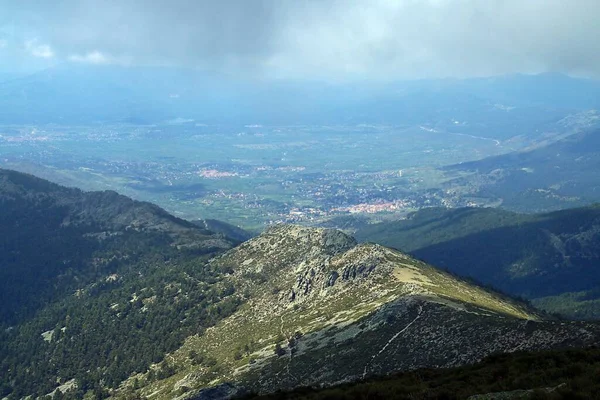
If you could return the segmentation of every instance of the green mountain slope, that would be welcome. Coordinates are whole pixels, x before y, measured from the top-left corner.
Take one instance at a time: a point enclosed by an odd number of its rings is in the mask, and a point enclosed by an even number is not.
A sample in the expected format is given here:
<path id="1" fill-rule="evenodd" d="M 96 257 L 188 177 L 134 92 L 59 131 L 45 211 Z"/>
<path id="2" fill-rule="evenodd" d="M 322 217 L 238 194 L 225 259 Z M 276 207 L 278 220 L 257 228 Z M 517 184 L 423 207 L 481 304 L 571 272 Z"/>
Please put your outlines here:
<path id="1" fill-rule="evenodd" d="M 235 242 L 205 229 L 201 229 L 189 222 L 174 217 L 158 207 L 149 203 L 137 202 L 113 192 L 83 192 L 76 189 L 66 188 L 29 175 L 7 170 L 0 170 L 0 266 L 0 282 L 11 282 L 3 287 L 0 305 L 0 321 L 7 323 L 18 321 L 21 315 L 28 315 L 66 289 L 72 289 L 96 277 L 112 272 L 110 265 L 113 260 L 100 260 L 95 252 L 123 250 L 119 248 L 132 236 L 137 236 L 146 241 L 152 240 L 179 247 L 186 247 L 205 253 L 230 248 Z M 113 253 L 108 258 L 115 258 Z"/>
<path id="2" fill-rule="evenodd" d="M 0 328 L 0 397 L 12 400 L 28 397 L 112 398 L 187 399 L 238 395 L 248 392 L 266 393 L 310 385 L 329 385 L 397 371 L 428 367 L 451 367 L 475 362 L 492 353 L 596 345 L 600 339 L 600 324 L 548 320 L 524 304 L 455 277 L 396 250 L 373 244 L 359 244 L 350 236 L 332 229 L 277 226 L 239 245 L 223 235 L 176 218 L 157 207 L 108 192 L 85 193 L 12 171 L 0 171 L 0 214 L 3 232 L 0 288 L 5 300 Z"/>
<path id="3" fill-rule="evenodd" d="M 327 385 L 395 371 L 426 367 L 448 367 L 474 362 L 491 353 L 521 350 L 583 345 L 597 343 L 600 326 L 595 324 L 546 321 L 522 304 L 468 283 L 397 251 L 374 244 L 356 244 L 354 239 L 338 231 L 294 226 L 277 226 L 212 260 L 209 265 L 227 273 L 236 290 L 244 296 L 244 304 L 231 315 L 203 333 L 189 337 L 183 346 L 153 368 L 157 371 L 167 368 L 175 374 L 162 380 L 152 371 L 132 377 L 116 397 L 139 396 L 153 398 L 202 398 L 209 395 L 230 396 L 248 391 L 263 393 L 302 386 Z"/>
<path id="4" fill-rule="evenodd" d="M 370 225 L 355 233 L 360 240 L 376 242 L 409 252 L 419 258 L 463 276 L 468 276 L 510 294 L 525 297 L 547 310 L 579 318 L 600 318 L 600 267 L 600 206 L 566 210 L 545 214 L 529 215 L 519 214 L 497 209 L 427 209 L 412 214 L 405 220 Z"/>
<path id="5" fill-rule="evenodd" d="M 52 392 L 57 385 L 72 381 L 81 391 L 96 390 L 100 395 L 137 371 L 144 371 L 154 362 L 162 360 L 164 354 L 180 346 L 184 338 L 213 324 L 236 309 L 238 302 L 230 296 L 235 289 L 222 281 L 221 274 L 206 266 L 206 259 L 233 246 L 235 241 L 172 216 L 152 204 L 137 202 L 113 192 L 85 192 L 59 186 L 32 176 L 0 169 L 0 397 L 10 394 L 16 399 L 28 394 L 42 395 Z"/>

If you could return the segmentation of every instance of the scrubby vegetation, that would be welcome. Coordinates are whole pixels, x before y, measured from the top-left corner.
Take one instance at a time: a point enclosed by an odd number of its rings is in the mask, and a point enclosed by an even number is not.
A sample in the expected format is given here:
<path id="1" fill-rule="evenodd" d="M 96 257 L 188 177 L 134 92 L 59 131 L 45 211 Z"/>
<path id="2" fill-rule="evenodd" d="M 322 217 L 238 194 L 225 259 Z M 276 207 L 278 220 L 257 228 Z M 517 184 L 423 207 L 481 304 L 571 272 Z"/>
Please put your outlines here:
<path id="1" fill-rule="evenodd" d="M 111 275 L 108 279 L 91 284 L 70 296 L 50 304 L 31 320 L 13 329 L 3 330 L 0 334 L 0 366 L 4 395 L 11 393 L 16 398 L 33 393 L 39 395 L 50 393 L 56 386 L 56 378 L 66 380 L 74 376 L 80 394 L 93 390 L 101 397 L 107 395 L 106 389 L 114 388 L 134 373 L 146 372 L 152 364 L 163 360 L 165 354 L 178 348 L 186 337 L 200 332 L 234 311 L 241 302 L 231 285 L 222 283 L 218 272 L 207 267 L 202 257 L 193 257 L 189 254 L 168 253 L 164 247 L 144 248 L 144 254 L 121 263 L 120 274 Z M 157 378 L 164 378 L 164 371 L 159 371 Z"/>

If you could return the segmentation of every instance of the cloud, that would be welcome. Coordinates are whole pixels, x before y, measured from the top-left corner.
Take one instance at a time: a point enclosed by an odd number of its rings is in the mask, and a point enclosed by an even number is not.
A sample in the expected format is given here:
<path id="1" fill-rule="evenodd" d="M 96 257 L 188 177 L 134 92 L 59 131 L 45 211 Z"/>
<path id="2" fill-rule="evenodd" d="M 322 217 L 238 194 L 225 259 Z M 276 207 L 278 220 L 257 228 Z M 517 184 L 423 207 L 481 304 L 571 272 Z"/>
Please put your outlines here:
<path id="1" fill-rule="evenodd" d="M 8 46 L 8 41 L 3 39 L 0 39 L 0 49 L 4 48 Z"/>
<path id="2" fill-rule="evenodd" d="M 37 39 L 33 39 L 25 41 L 25 48 L 32 56 L 40 58 L 49 59 L 54 57 L 54 53 L 52 49 L 49 45 L 45 44 L 39 44 Z"/>
<path id="3" fill-rule="evenodd" d="M 600 0 L 341 0 L 303 1 L 281 0 L 223 0 L 219 1 L 171 0 L 66 0 L 59 2 L 24 0 L 17 2 L 0 0 L 0 7 L 4 12 L 0 19 L 0 27 L 11 23 L 15 31 L 38 38 L 47 45 L 38 45 L 37 54 L 52 55 L 76 62 L 99 63 L 118 63 L 193 67 L 241 75 L 264 77 L 344 79 L 407 79 L 434 77 L 465 77 L 519 72 L 530 73 L 552 71 L 600 77 L 600 25 L 596 21 L 600 11 Z"/>
<path id="4" fill-rule="evenodd" d="M 78 54 L 69 55 L 68 60 L 70 61 L 79 63 L 96 64 L 109 64 L 113 62 L 112 58 L 98 51 L 93 51 L 82 55 Z"/>
<path id="5" fill-rule="evenodd" d="M 345 75 L 423 78 L 431 77 L 492 75 L 505 73 L 554 71 L 600 75 L 600 42 L 594 38 L 600 37 L 600 25 L 595 21 L 600 12 L 600 2 L 583 0 L 568 2 L 553 0 L 530 0 L 524 1 L 504 0 L 446 0 L 398 1 L 371 0 L 367 2 L 331 2 L 329 10 L 320 4 L 301 13 L 296 13 L 283 32 L 283 42 L 293 45 L 285 46 L 269 60 L 276 69 L 297 72 L 302 69 L 328 71 Z"/>

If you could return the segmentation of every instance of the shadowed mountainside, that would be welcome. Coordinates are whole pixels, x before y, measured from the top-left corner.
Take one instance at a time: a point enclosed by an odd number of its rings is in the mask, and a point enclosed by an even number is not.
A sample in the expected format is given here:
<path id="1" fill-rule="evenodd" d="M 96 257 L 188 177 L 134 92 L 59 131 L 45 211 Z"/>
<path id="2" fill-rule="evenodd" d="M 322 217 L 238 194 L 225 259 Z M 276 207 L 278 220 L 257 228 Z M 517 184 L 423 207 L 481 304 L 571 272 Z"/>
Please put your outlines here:
<path id="1" fill-rule="evenodd" d="M 597 377 L 600 372 L 600 352 L 597 348 L 571 350 L 536 352 L 524 352 L 486 357 L 483 361 L 474 365 L 448 369 L 422 369 L 323 389 L 302 388 L 291 392 L 283 392 L 262 396 L 248 395 L 245 399 L 261 399 L 269 400 L 284 399 L 293 400 L 392 399 L 404 400 L 425 399 L 438 400 L 447 399 L 486 400 L 537 399 L 597 399 L 600 388 Z"/>
<path id="2" fill-rule="evenodd" d="M 600 290 L 600 206 L 592 206 L 534 215 L 518 214 L 498 209 L 425 209 L 409 215 L 407 219 L 367 226 L 355 233 L 360 240 L 376 242 L 406 251 L 419 258 L 463 276 L 468 276 L 510 294 L 525 297 L 547 310 L 578 318 L 597 318 Z"/>

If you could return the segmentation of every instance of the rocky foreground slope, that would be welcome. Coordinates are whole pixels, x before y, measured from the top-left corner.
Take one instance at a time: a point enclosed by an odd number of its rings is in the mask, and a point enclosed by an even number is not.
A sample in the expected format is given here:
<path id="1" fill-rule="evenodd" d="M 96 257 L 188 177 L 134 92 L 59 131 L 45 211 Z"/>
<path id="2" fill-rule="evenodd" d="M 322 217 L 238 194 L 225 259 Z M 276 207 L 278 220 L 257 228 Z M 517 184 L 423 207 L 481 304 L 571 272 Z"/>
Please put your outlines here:
<path id="1" fill-rule="evenodd" d="M 244 303 L 237 311 L 206 331 L 188 338 L 180 349 L 170 354 L 147 373 L 136 375 L 123 384 L 116 396 L 129 396 L 131 392 L 154 399 L 180 398 L 227 397 L 248 391 L 263 393 L 309 385 L 328 385 L 398 370 L 407 370 L 422 367 L 447 367 L 475 362 L 492 353 L 596 344 L 600 336 L 600 327 L 594 323 L 549 321 L 521 304 L 466 282 L 397 251 L 374 244 L 357 244 L 354 239 L 338 231 L 294 226 L 277 226 L 210 261 L 210 265 L 227 274 Z"/>

